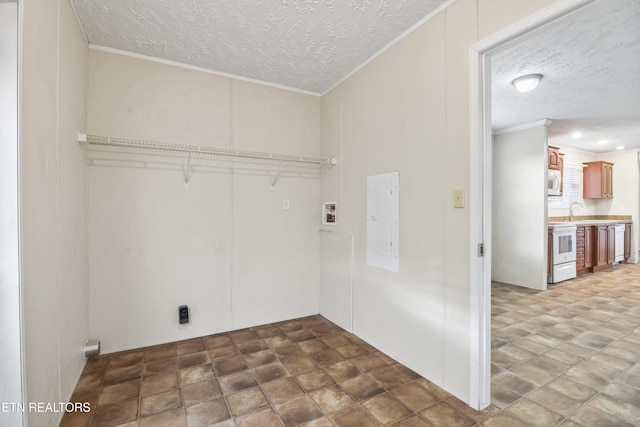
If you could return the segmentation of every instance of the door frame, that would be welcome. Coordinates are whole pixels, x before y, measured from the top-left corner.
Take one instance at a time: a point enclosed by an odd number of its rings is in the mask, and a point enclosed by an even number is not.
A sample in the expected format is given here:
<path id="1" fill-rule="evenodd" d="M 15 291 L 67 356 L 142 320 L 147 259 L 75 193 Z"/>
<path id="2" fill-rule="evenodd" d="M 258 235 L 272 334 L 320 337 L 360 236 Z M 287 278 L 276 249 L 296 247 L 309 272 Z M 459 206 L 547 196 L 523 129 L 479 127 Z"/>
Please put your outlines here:
<path id="1" fill-rule="evenodd" d="M 25 409 L 27 400 L 26 385 L 26 367 L 23 298 L 23 291 L 21 277 L 22 268 L 20 210 L 21 186 L 20 180 L 21 132 L 22 43 L 24 2 L 17 0 L 0 0 L 3 17 L 16 22 L 8 27 L 3 27 L 3 39 L 13 45 L 8 51 L 8 62 L 1 66 L 11 70 L 11 77 L 5 80 L 7 92 L 4 94 L 0 112 L 11 124 L 0 131 L 0 151 L 4 160 L 0 168 L 0 195 L 1 199 L 0 220 L 0 249 L 4 254 L 0 269 L 4 280 L 0 284 L 4 301 L 0 301 L 3 320 L 0 325 L 0 334 L 3 338 L 0 353 L 4 371 L 2 377 L 5 382 L 1 400 L 12 406 L 2 416 L 2 420 L 14 425 L 27 425 L 27 413 Z"/>
<path id="2" fill-rule="evenodd" d="M 492 159 L 491 96 L 491 70 L 490 55 L 494 51 L 540 27 L 566 15 L 571 12 L 597 0 L 560 0 L 472 45 L 469 50 L 470 76 L 470 141 L 469 152 L 470 260 L 470 396 L 469 406 L 478 410 L 486 408 L 490 405 L 491 367 L 491 281 L 492 179 L 491 173 Z M 483 244 L 483 257 L 478 254 L 480 244 Z"/>

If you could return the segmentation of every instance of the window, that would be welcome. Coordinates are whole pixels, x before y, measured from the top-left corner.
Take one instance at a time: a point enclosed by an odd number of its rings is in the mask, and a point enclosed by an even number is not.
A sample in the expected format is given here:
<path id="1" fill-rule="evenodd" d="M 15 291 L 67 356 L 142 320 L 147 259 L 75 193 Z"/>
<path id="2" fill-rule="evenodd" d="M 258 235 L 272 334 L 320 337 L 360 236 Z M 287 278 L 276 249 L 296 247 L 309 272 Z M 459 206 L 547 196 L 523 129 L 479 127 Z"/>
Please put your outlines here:
<path id="1" fill-rule="evenodd" d="M 581 165 L 569 165 L 565 164 L 564 166 L 562 180 L 563 178 L 563 192 L 562 196 L 549 196 L 548 200 L 551 207 L 565 207 L 569 205 L 573 202 L 581 202 L 582 200 L 581 190 L 582 184 L 582 169 Z"/>

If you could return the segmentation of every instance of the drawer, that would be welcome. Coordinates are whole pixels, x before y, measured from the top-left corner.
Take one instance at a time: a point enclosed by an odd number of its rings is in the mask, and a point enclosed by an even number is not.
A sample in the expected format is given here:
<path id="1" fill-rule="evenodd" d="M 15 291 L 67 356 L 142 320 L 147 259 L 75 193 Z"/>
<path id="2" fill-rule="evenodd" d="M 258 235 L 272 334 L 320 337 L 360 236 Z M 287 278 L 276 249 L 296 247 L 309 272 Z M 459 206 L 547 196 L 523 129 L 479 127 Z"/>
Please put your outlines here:
<path id="1" fill-rule="evenodd" d="M 585 240 L 584 236 L 580 237 L 577 237 L 576 240 L 576 248 L 584 248 Z"/>
<path id="2" fill-rule="evenodd" d="M 585 233 L 585 228 L 583 227 L 577 227 L 576 234 L 577 238 L 584 237 Z"/>
<path id="3" fill-rule="evenodd" d="M 584 262 L 585 256 L 584 248 L 578 247 L 576 249 L 576 258 L 577 260 L 582 259 Z"/>

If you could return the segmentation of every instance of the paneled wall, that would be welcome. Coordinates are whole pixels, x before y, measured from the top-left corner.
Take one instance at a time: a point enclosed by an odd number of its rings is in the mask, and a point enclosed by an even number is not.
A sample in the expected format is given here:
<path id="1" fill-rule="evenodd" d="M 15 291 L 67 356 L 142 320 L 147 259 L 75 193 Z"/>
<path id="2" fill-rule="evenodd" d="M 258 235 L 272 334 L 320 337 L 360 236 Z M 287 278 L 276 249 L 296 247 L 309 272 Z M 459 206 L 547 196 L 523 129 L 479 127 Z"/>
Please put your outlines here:
<path id="1" fill-rule="evenodd" d="M 23 295 L 27 399 L 31 402 L 59 402 L 68 400 L 84 365 L 83 348 L 85 339 L 89 338 L 88 296 L 86 262 L 85 172 L 83 155 L 77 141 L 77 132 L 85 128 L 86 68 L 88 48 L 68 1 L 35 0 L 24 3 L 23 30 L 22 94 L 21 187 L 22 273 L 21 282 Z M 55 425 L 62 414 L 53 412 L 30 412 L 28 416 L 30 426 Z"/>
<path id="2" fill-rule="evenodd" d="M 469 188 L 469 47 L 475 42 L 552 3 L 548 0 L 534 1 L 458 0 L 379 56 L 322 98 L 322 143 L 324 155 L 341 157 L 339 167 L 323 178 L 321 193 L 324 201 L 338 200 L 338 225 L 331 229 L 353 236 L 354 249 L 353 286 L 353 316 L 355 333 L 461 399 L 469 402 L 470 378 L 470 287 L 480 285 L 470 283 L 468 209 L 453 207 L 453 191 L 461 188 L 466 195 Z M 366 176 L 398 170 L 400 185 L 400 272 L 394 273 L 370 267 L 366 262 Z M 331 257 L 321 252 L 321 262 Z"/>
<path id="3" fill-rule="evenodd" d="M 91 334 L 102 341 L 105 353 L 203 335 L 319 313 L 319 230 L 320 222 L 319 179 L 281 176 L 273 186 L 276 176 L 244 172 L 242 162 L 216 173 L 196 170 L 187 185 L 180 170 L 157 169 L 124 163 L 119 166 L 89 166 L 88 171 L 88 224 L 91 326 Z M 103 51 L 90 50 L 87 133 L 110 136 L 283 153 L 318 155 L 320 148 L 320 97 L 308 95 Z M 190 307 L 191 323 L 178 325 L 177 308 L 184 303 Z M 290 210 L 283 210 L 283 199 L 290 199 Z"/>

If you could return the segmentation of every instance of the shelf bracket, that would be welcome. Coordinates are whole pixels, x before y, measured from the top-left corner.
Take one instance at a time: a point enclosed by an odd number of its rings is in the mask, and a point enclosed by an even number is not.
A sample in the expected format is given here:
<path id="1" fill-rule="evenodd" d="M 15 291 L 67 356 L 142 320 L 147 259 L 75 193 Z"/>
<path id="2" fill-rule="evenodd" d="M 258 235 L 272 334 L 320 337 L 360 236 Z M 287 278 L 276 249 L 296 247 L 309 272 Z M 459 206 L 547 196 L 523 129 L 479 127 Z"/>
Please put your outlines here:
<path id="1" fill-rule="evenodd" d="M 186 169 L 184 165 L 182 167 L 184 177 L 185 181 L 185 184 L 188 184 L 191 178 L 192 174 L 192 163 L 191 165 L 192 158 L 192 154 L 190 151 L 188 154 Z"/>

